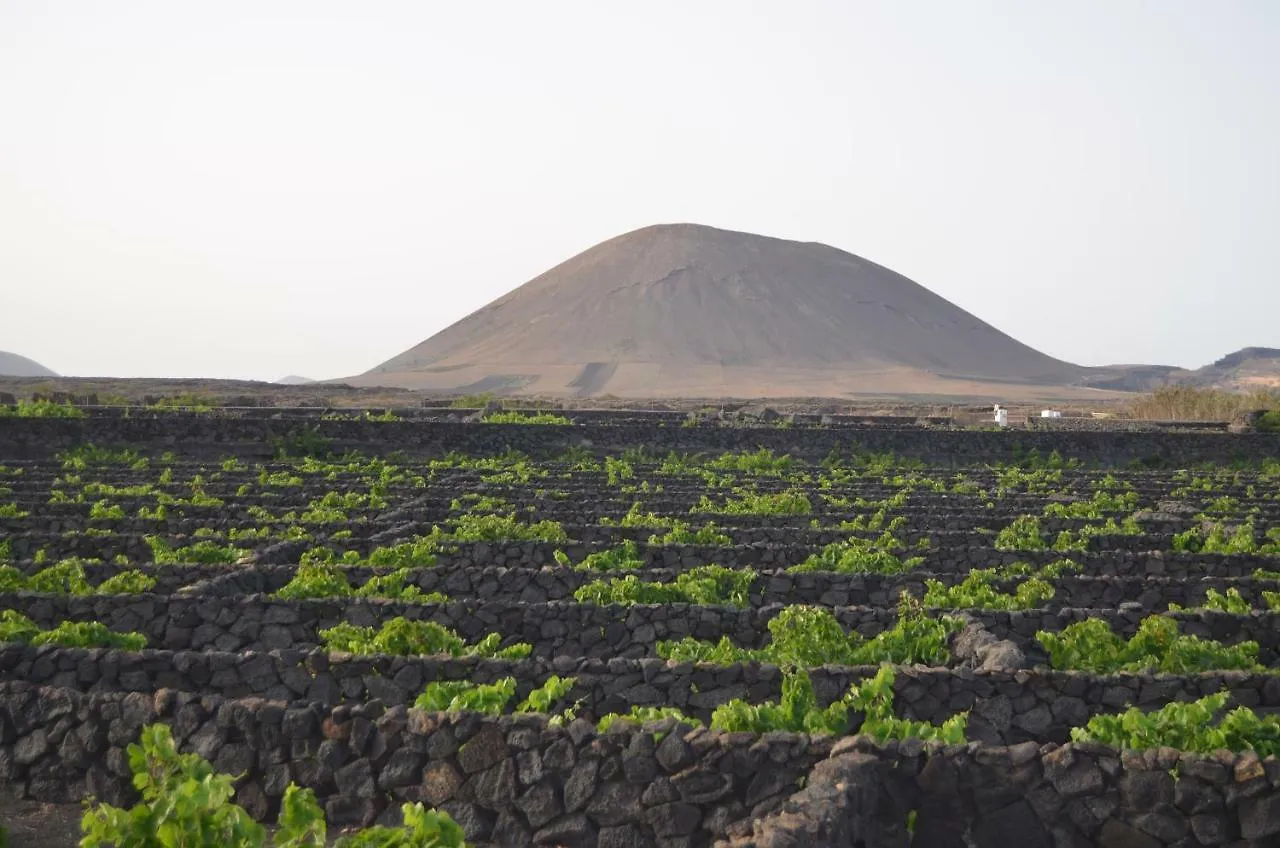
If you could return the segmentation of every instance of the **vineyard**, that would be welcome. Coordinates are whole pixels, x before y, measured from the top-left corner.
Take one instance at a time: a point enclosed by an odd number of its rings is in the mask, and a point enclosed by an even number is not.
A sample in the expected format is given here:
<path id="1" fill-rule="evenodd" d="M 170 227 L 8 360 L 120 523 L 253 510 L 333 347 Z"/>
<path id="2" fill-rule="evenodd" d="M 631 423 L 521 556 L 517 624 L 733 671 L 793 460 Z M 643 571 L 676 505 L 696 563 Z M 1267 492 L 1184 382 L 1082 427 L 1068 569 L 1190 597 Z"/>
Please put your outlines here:
<path id="1" fill-rule="evenodd" d="M 0 416 L 0 789 L 12 796 L 74 806 L 92 798 L 82 826 L 87 845 L 500 846 L 1185 846 L 1280 845 L 1280 435 L 1165 430 L 998 432 L 876 421 L 795 420 L 725 424 L 654 412 L 503 413 L 483 419 L 291 410 L 57 410 Z"/>

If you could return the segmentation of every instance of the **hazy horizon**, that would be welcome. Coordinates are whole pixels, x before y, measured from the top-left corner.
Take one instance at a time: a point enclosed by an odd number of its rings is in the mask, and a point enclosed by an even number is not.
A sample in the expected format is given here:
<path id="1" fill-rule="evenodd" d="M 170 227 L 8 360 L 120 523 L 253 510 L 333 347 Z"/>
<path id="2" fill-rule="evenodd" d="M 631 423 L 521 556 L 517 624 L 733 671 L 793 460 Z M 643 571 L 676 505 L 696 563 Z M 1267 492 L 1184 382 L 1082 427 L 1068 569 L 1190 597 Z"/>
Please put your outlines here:
<path id="1" fill-rule="evenodd" d="M 1280 242 L 1271 233 L 1280 217 L 1280 6 L 1266 2 L 1085 2 L 651 3 L 629 8 L 583 2 L 467 4 L 280 2 L 0 3 L 0 347 L 70 376 L 347 377 L 371 369 L 560 262 L 605 239 L 654 223 L 688 222 L 834 246 L 894 269 L 1041 352 L 1084 365 L 1139 363 L 1200 367 L 1244 346 L 1280 347 Z"/>

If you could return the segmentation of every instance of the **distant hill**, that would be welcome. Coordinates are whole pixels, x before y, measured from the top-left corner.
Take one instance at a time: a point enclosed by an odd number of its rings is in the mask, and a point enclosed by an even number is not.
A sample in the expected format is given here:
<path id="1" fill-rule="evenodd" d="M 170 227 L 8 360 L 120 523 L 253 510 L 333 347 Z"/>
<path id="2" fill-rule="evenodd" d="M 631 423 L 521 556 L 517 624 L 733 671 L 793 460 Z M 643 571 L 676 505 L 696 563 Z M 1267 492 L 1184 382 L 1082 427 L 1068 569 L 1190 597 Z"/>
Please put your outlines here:
<path id="1" fill-rule="evenodd" d="M 0 351 L 0 375 L 6 376 L 29 377 L 58 377 L 57 373 L 28 358 L 12 353 Z"/>
<path id="2" fill-rule="evenodd" d="M 318 381 L 306 377 L 295 375 L 288 375 L 273 382 L 278 385 L 304 385 L 313 383 Z"/>
<path id="3" fill-rule="evenodd" d="M 436 390 L 511 392 L 588 396 L 609 394 L 621 397 L 735 397 L 834 396 L 875 393 L 1014 397 L 1052 387 L 1059 395 L 1090 392 L 1077 386 L 1091 371 L 1034 350 L 909 279 L 871 261 L 823 244 L 796 242 L 690 224 L 652 226 L 610 239 L 564 262 L 367 373 L 343 382 Z"/>
<path id="4" fill-rule="evenodd" d="M 1261 347 L 1246 347 L 1196 371 L 1196 383 L 1222 388 L 1242 390 L 1265 389 L 1280 389 L 1280 349 Z"/>
<path id="5" fill-rule="evenodd" d="M 1260 389 L 1280 389 L 1280 349 L 1261 347 L 1246 347 L 1198 369 L 1185 369 L 1172 366 L 1122 365 L 1093 369 L 1084 382 L 1089 386 L 1123 391 L 1146 392 L 1163 385 L 1178 384 L 1237 391 L 1246 391 Z"/>

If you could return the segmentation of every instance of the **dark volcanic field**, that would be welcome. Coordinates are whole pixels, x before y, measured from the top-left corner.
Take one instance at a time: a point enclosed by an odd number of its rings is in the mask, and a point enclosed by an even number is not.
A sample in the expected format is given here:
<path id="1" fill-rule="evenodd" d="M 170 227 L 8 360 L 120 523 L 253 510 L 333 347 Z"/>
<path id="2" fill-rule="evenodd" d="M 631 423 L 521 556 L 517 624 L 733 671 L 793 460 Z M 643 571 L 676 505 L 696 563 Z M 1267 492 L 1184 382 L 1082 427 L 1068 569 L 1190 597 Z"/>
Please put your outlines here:
<path id="1" fill-rule="evenodd" d="M 1280 841 L 1280 760 L 1251 752 L 1122 747 L 1120 740 L 1073 742 L 1073 732 L 1134 706 L 1149 712 L 1221 691 L 1264 721 L 1280 713 L 1280 612 L 1280 436 L 1175 430 L 967 430 L 938 423 L 810 417 L 694 421 L 676 410 L 569 411 L 570 424 L 492 423 L 271 408 L 192 412 L 92 409 L 81 419 L 0 417 L 0 558 L 8 563 L 0 604 L 47 632 L 66 622 L 94 622 L 143 646 L 0 643 L 0 814 L 14 845 L 73 846 L 84 797 L 121 805 L 136 803 L 123 752 L 147 724 L 166 723 L 181 747 L 238 776 L 236 803 L 271 824 L 289 782 L 314 789 L 333 833 L 397 818 L 403 802 L 447 811 L 475 845 L 650 846 L 1264 846 Z M 725 705 L 777 702 L 792 671 L 777 659 L 795 619 L 813 695 L 809 720 L 890 664 L 892 679 L 870 707 L 850 708 L 839 725 L 789 727 L 777 717 L 744 730 L 725 725 Z M 1046 646 L 1087 620 L 1124 642 L 1157 626 L 1210 646 L 1170 672 L 1085 667 L 1100 654 L 1060 660 Z M 493 683 L 511 677 L 516 693 L 497 714 L 416 709 L 415 700 L 441 682 Z M 452 653 L 398 641 L 333 643 L 332 627 L 380 628 L 390 623 L 402 633 L 431 621 L 457 634 Z M 544 713 L 518 705 L 555 675 L 570 682 Z M 879 708 L 914 725 L 886 737 L 870 735 Z M 710 663 L 692 662 L 684 639 L 723 645 Z M 485 639 L 527 655 L 502 658 L 467 651 Z M 600 722 L 639 709 L 668 711 L 659 720 Z M 926 657 L 924 636 L 903 637 L 903 622 L 941 639 Z M 954 739 L 927 739 L 951 719 Z"/>

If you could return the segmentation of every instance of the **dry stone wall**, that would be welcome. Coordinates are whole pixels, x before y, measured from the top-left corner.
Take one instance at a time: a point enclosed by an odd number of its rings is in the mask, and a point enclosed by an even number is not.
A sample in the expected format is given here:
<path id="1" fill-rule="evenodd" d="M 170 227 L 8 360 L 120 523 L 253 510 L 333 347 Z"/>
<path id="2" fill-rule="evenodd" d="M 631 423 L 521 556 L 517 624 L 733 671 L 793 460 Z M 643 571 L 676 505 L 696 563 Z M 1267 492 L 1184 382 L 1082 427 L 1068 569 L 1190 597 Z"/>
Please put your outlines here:
<path id="1" fill-rule="evenodd" d="M 1195 755 L 1159 748 L 1136 752 L 1067 742 L 1092 718 L 1134 706 L 1148 711 L 1218 692 L 1264 719 L 1280 711 L 1280 675 L 1211 669 L 1239 661 L 1209 650 L 1182 675 L 1100 674 L 1051 670 L 1035 635 L 1092 617 L 1128 637 L 1148 615 L 1168 615 L 1185 633 L 1230 644 L 1254 639 L 1268 668 L 1280 661 L 1275 592 L 1280 592 L 1278 437 L 1196 432 L 973 431 L 799 418 L 775 428 L 743 417 L 686 427 L 662 416 L 583 413 L 572 426 L 482 425 L 452 411 L 388 422 L 325 418 L 323 411 L 246 410 L 209 414 L 101 414 L 82 421 L 0 419 L 0 611 L 29 615 L 33 628 L 6 614 L 9 644 L 0 645 L 0 790 L 31 799 L 73 803 L 89 791 L 107 800 L 132 800 L 125 749 L 147 722 L 169 723 L 182 746 L 243 777 L 237 800 L 259 818 L 271 816 L 289 780 L 316 789 L 334 826 L 387 819 L 400 801 L 419 800 L 455 815 L 474 845 L 648 846 L 1191 846 L 1280 844 L 1280 766 L 1250 753 Z M 1050 545 L 1090 537 L 1071 557 L 1080 571 L 1052 577 L 1053 598 L 1018 599 L 1035 609 L 999 611 L 1012 600 L 970 586 L 947 659 L 902 629 L 874 658 L 929 658 L 931 666 L 895 665 L 890 709 L 896 717 L 933 723 L 967 712 L 964 745 L 698 730 L 666 720 L 644 729 L 623 721 L 601 734 L 596 719 L 636 707 L 675 707 L 703 723 L 732 698 L 759 704 L 794 691 L 779 668 L 750 662 L 697 665 L 661 660 L 658 643 L 687 636 L 762 649 L 784 604 L 815 605 L 866 638 L 897 625 L 898 593 L 923 594 L 928 579 L 953 587 L 976 568 L 1006 567 L 989 589 L 1011 593 L 1035 568 L 1063 558 Z M 490 634 L 532 646 L 521 662 L 435 655 L 357 656 L 320 650 L 320 631 L 340 623 L 376 627 L 401 617 L 440 622 L 471 643 Z M 546 715 L 425 714 L 409 707 L 431 683 L 513 679 L 518 700 L 555 674 L 575 681 Z M 589 580 L 621 575 L 574 565 L 625 541 L 637 542 L 638 578 L 668 583 L 662 594 L 700 603 L 588 605 L 572 597 Z M 150 648 L 130 651 L 18 644 L 67 621 L 145 634 Z M 310 601 L 273 598 L 317 547 L 383 563 L 309 574 Z M 709 582 L 686 585 L 683 574 L 708 562 L 756 573 L 739 610 Z M 841 698 L 878 668 L 819 665 L 808 673 L 819 706 Z M 446 603 L 422 604 L 385 582 L 376 601 L 353 592 L 397 563 L 412 586 L 449 595 Z M 724 545 L 663 545 L 648 538 L 675 521 L 712 522 Z M 849 543 L 836 573 L 787 571 L 834 541 L 878 538 L 875 554 Z M 815 625 L 805 646 L 813 663 L 847 658 L 845 635 Z M 128 569 L 159 580 L 152 592 L 104 595 L 100 583 Z M 1232 591 L 1228 612 L 1168 613 L 1168 604 L 1203 605 L 1209 591 Z M 435 562 L 415 539 L 436 529 L 471 541 L 446 544 Z M 69 645 L 93 644 L 100 631 L 47 634 Z M 378 650 L 433 650 L 408 637 Z M 851 706 L 850 730 L 865 729 L 860 705 Z M 1023 517 L 1014 545 L 998 533 Z M 702 455 L 655 460 L 669 450 Z M 1084 462 L 1064 469 L 1053 453 Z M 923 559 L 905 572 L 898 555 Z"/>
<path id="2" fill-rule="evenodd" d="M 1097 846 L 1268 845 L 1280 837 L 1280 765 L 1250 753 L 1202 757 L 1165 749 L 1136 753 L 1083 744 L 943 745 L 910 740 L 878 744 L 866 737 L 811 737 L 792 733 L 728 734 L 667 724 L 658 732 L 626 725 L 600 736 L 586 721 L 553 728 L 541 717 L 488 718 L 475 714 L 433 715 L 373 701 L 331 708 L 177 692 L 85 694 L 12 682 L 0 684 L 0 777 L 30 797 L 69 801 L 87 794 L 118 804 L 134 798 L 124 749 L 147 723 L 165 722 L 183 747 L 207 757 L 222 771 L 244 775 L 237 798 L 254 815 L 269 816 L 290 781 L 315 790 L 332 824 L 370 822 L 395 803 L 421 800 L 451 812 L 477 843 L 502 845 L 693 846 L 719 839 L 722 846 L 849 845 Z"/>
<path id="3" fill-rule="evenodd" d="M 947 466 L 968 466 L 1012 459 L 1033 452 L 1087 458 L 1098 464 L 1118 466 L 1136 462 L 1179 468 L 1200 463 L 1226 463 L 1280 456 L 1280 435 L 1191 432 L 1090 432 L 974 431 L 919 428 L 808 429 L 576 425 L 477 424 L 441 422 L 300 421 L 195 415 L 110 419 L 8 419 L 0 430 L 0 456 L 15 459 L 41 458 L 80 443 L 127 444 L 157 452 L 181 447 L 187 455 L 271 457 L 278 445 L 302 433 L 327 440 L 332 450 L 401 451 L 410 456 L 442 456 L 453 450 L 475 455 L 495 455 L 514 449 L 535 457 L 556 456 L 571 448 L 617 453 L 641 444 L 654 453 L 724 451 L 763 448 L 817 461 L 831 453 L 889 453 Z"/>
<path id="4" fill-rule="evenodd" d="M 474 658 L 363 657 L 317 651 L 227 652 L 127 651 L 0 646 L 0 675 L 36 684 L 94 693 L 151 693 L 168 690 L 233 698 L 257 697 L 284 703 L 313 703 L 329 706 L 375 701 L 388 705 L 410 705 L 428 683 L 456 679 L 488 684 L 511 675 L 517 682 L 518 699 L 554 674 L 576 679 L 570 697 L 583 717 L 598 719 L 606 714 L 627 712 L 634 706 L 674 706 L 706 723 L 715 707 L 738 697 L 754 703 L 779 699 L 783 674 L 777 667 L 752 663 L 723 666 L 671 664 L 659 659 L 588 659 L 565 657 L 550 660 L 499 661 Z M 895 703 L 902 717 L 938 723 L 958 712 L 970 711 L 969 739 L 992 744 L 1009 744 L 1032 740 L 1067 742 L 1071 728 L 1084 725 L 1090 717 L 1131 705 L 1154 709 L 1173 700 L 1191 700 L 1216 691 L 1230 691 L 1234 703 L 1267 712 L 1280 710 L 1280 677 L 1266 673 L 1209 672 L 1189 678 L 1170 675 L 1124 674 L 1103 678 L 1076 672 L 1030 672 L 915 667 L 900 669 L 894 680 Z M 815 694 L 822 705 L 842 697 L 851 686 L 875 674 L 876 668 L 825 667 L 811 671 Z"/>

